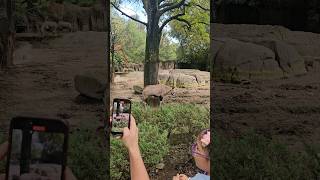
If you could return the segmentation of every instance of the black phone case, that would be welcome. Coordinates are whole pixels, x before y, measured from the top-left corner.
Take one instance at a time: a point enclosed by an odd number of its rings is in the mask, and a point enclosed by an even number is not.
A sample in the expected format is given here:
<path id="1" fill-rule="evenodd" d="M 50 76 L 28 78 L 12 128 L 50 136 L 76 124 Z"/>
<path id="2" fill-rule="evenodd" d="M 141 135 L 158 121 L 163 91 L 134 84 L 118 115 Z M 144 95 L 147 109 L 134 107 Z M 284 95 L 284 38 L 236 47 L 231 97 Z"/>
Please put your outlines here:
<path id="1" fill-rule="evenodd" d="M 32 125 L 37 124 L 35 125 L 44 126 L 51 132 L 64 133 L 63 156 L 62 171 L 60 180 L 65 180 L 64 173 L 67 163 L 68 139 L 69 141 L 69 125 L 67 121 L 64 121 L 56 119 L 41 118 L 35 117 L 26 117 L 20 116 L 12 119 L 10 124 L 9 139 L 9 145 L 7 158 L 6 167 L 6 175 L 5 179 L 8 180 L 9 176 L 9 169 L 11 152 L 12 138 L 12 132 L 14 128 L 14 127 L 18 127 L 18 129 L 29 128 L 31 128 L 26 125 L 29 124 L 29 126 L 31 121 Z"/>
<path id="2" fill-rule="evenodd" d="M 112 107 L 113 107 L 114 102 L 117 102 L 122 100 L 130 102 L 130 109 L 129 118 L 128 127 L 130 130 L 131 118 L 131 112 L 132 104 L 131 100 L 127 99 L 116 98 L 113 100 Z M 112 121 L 110 124 L 110 133 L 114 136 L 122 136 L 123 134 L 123 132 L 115 132 L 111 131 L 112 127 Z M 111 114 L 112 116 L 113 118 L 113 109 Z"/>

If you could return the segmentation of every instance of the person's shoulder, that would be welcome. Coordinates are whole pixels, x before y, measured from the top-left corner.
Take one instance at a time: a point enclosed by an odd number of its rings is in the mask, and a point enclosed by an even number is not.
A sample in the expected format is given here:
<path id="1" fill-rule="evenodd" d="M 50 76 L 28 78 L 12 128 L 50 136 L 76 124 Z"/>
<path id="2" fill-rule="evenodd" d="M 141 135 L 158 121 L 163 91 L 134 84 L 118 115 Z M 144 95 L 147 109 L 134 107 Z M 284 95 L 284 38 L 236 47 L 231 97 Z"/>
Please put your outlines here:
<path id="1" fill-rule="evenodd" d="M 198 172 L 195 176 L 190 178 L 190 180 L 210 180 L 210 176 L 203 174 L 199 173 Z"/>

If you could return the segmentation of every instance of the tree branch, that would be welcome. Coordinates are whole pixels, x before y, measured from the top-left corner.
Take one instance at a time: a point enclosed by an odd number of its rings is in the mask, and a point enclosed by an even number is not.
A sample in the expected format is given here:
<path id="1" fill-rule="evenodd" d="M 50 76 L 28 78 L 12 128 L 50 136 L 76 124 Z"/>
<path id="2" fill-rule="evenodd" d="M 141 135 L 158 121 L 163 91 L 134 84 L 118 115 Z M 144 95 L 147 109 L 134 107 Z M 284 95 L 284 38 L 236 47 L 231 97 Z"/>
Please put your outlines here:
<path id="1" fill-rule="evenodd" d="M 180 2 L 173 4 L 169 6 L 163 8 L 159 11 L 160 15 L 160 16 L 168 11 L 172 10 L 173 9 L 179 8 L 184 5 L 186 0 L 181 0 Z"/>
<path id="2" fill-rule="evenodd" d="M 190 3 L 190 5 L 194 5 L 205 11 L 209 11 L 210 13 L 210 8 L 206 8 L 196 3 Z"/>
<path id="3" fill-rule="evenodd" d="M 165 7 L 174 5 L 174 3 L 164 3 L 160 5 L 159 8 L 160 9 Z"/>
<path id="4" fill-rule="evenodd" d="M 197 21 L 199 22 L 192 23 L 191 25 L 199 24 L 210 25 L 209 23 L 201 21 Z"/>
<path id="5" fill-rule="evenodd" d="M 192 25 L 193 24 L 189 24 L 191 23 L 186 20 L 181 18 L 177 18 L 174 20 L 178 20 L 178 21 L 186 23 L 189 30 L 190 30 L 190 29 Z"/>
<path id="6" fill-rule="evenodd" d="M 120 8 L 115 5 L 115 4 L 111 2 L 112 6 L 121 13 L 123 14 L 121 15 L 124 15 L 129 18 L 133 20 L 134 21 L 138 22 L 145 25 L 146 27 L 147 25 L 147 23 L 134 18 L 128 15 L 121 10 L 120 9 Z"/>
<path id="7" fill-rule="evenodd" d="M 173 20 L 177 20 L 185 23 L 189 25 L 188 26 L 190 29 L 191 25 L 187 20 L 180 18 L 178 18 L 182 16 L 186 14 L 185 13 L 181 13 L 179 14 L 178 14 L 169 18 L 165 21 L 163 23 L 160 28 L 160 33 L 166 25 L 171 21 Z"/>
<path id="8" fill-rule="evenodd" d="M 158 5 L 159 5 L 166 0 L 158 0 Z"/>

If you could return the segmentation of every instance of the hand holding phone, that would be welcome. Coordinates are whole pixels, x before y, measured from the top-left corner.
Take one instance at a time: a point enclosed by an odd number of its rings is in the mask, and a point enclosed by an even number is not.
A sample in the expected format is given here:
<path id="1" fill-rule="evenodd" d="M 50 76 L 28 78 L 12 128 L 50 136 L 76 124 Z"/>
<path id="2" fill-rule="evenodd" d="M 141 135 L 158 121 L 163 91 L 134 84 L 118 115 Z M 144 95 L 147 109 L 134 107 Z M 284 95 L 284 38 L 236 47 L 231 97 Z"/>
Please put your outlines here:
<path id="1" fill-rule="evenodd" d="M 6 176 L 6 180 L 21 179 L 31 179 L 38 178 L 42 179 L 61 180 L 65 180 L 65 174 L 64 174 L 66 165 L 68 134 L 69 129 L 67 124 L 65 122 L 58 120 L 37 118 L 23 117 L 12 118 L 10 129 L 10 133 L 8 153 L 7 157 Z"/>
<path id="2" fill-rule="evenodd" d="M 122 139 L 123 142 L 129 151 L 131 151 L 135 152 L 139 150 L 138 139 L 138 129 L 136 125 L 136 122 L 133 116 L 131 114 L 131 127 L 130 129 L 126 127 L 127 128 L 124 128 Z"/>
<path id="3" fill-rule="evenodd" d="M 111 125 L 111 134 L 115 136 L 122 136 L 124 128 L 130 128 L 131 114 L 131 101 L 128 99 L 121 99 L 115 98 L 117 99 L 114 99 L 112 108 Z"/>

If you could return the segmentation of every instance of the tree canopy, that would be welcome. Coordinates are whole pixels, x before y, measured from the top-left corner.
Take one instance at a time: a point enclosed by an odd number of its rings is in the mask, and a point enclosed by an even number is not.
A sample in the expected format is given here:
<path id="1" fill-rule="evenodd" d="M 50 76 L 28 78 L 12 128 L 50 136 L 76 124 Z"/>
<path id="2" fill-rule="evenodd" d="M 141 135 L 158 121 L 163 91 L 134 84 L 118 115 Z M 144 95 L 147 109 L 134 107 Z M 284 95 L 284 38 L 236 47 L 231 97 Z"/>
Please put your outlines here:
<path id="1" fill-rule="evenodd" d="M 210 2 L 206 0 L 191 0 L 189 4 L 186 8 L 186 14 L 182 17 L 189 22 L 191 26 L 189 27 L 176 21 L 172 21 L 170 24 L 171 29 L 170 34 L 174 38 L 178 39 L 179 43 L 179 49 L 178 47 L 177 57 L 180 63 L 181 62 L 195 64 L 200 64 L 204 69 L 207 65 L 208 55 L 210 44 L 210 13 L 209 9 L 210 5 Z"/>
<path id="2" fill-rule="evenodd" d="M 129 19 L 119 15 L 113 7 L 111 10 L 111 30 L 114 37 L 114 44 L 122 46 L 123 51 L 127 57 L 129 62 L 138 63 L 143 63 L 145 54 L 146 38 L 146 30 L 144 26 Z M 160 44 L 160 55 L 159 57 L 160 61 L 176 60 L 176 54 L 177 44 L 172 41 L 168 32 L 165 32 L 162 37 Z M 116 50 L 115 55 L 117 62 L 124 62 L 124 56 L 122 52 L 117 52 Z"/>

